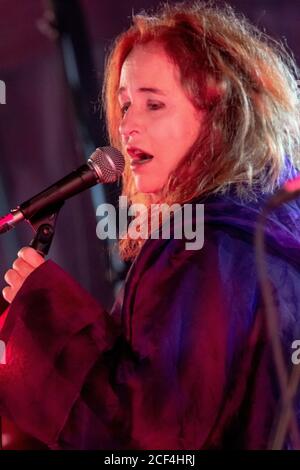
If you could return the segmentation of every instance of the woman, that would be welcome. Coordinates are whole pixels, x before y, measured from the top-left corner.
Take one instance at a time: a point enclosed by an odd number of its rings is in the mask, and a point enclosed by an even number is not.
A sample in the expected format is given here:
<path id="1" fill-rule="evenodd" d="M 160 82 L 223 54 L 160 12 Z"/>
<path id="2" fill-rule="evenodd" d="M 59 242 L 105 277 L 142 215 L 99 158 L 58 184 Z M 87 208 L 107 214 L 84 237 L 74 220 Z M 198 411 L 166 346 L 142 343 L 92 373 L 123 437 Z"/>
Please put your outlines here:
<path id="1" fill-rule="evenodd" d="M 107 63 L 104 95 L 110 141 L 126 155 L 123 192 L 132 203 L 141 202 L 150 208 L 152 203 L 205 204 L 205 243 L 202 249 L 186 250 L 185 239 L 163 239 L 126 237 L 119 242 L 123 258 L 134 260 L 123 290 L 109 315 L 92 298 L 52 261 L 46 261 L 31 248 L 23 248 L 13 266 L 4 276 L 8 285 L 2 292 L 6 300 L 12 303 L 1 334 L 7 345 L 7 364 L 0 369 L 0 398 L 2 413 L 12 419 L 25 431 L 55 449 L 149 449 L 266 448 L 275 425 L 279 392 L 263 316 L 263 307 L 257 280 L 253 242 L 256 219 L 267 197 L 296 172 L 293 162 L 299 142 L 299 97 L 293 61 L 283 50 L 227 8 L 220 9 L 199 3 L 165 6 L 154 16 L 144 14 L 133 19 L 133 26 L 117 39 Z M 300 320 L 296 305 L 300 298 L 299 279 L 299 204 L 293 201 L 271 217 L 267 229 L 268 261 L 271 265 L 270 274 L 280 313 L 280 332 L 289 366 L 292 341 L 300 336 Z"/>

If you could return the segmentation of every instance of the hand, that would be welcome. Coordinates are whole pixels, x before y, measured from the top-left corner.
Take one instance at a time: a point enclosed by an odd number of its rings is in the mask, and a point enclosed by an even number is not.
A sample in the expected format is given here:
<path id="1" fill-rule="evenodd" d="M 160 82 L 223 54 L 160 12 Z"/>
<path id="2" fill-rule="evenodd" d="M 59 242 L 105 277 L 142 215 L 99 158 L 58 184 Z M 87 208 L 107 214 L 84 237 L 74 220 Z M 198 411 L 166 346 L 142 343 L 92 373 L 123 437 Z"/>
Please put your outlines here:
<path id="1" fill-rule="evenodd" d="M 23 247 L 18 253 L 18 258 L 14 262 L 11 269 L 6 272 L 4 278 L 8 285 L 2 291 L 3 297 L 7 302 L 11 303 L 24 282 L 27 277 L 40 265 L 46 261 L 37 251 L 30 247 Z"/>

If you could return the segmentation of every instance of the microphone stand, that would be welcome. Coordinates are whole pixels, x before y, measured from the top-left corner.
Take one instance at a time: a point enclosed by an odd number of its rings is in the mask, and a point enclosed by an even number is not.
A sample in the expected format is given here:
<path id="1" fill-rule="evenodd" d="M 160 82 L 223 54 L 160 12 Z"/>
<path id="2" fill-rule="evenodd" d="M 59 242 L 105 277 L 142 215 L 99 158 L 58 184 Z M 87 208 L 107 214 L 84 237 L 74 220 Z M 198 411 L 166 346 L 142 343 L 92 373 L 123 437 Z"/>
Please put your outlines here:
<path id="1" fill-rule="evenodd" d="M 47 255 L 49 251 L 55 232 L 55 228 L 58 215 L 60 209 L 64 203 L 64 201 L 62 201 L 42 212 L 37 213 L 32 217 L 28 221 L 33 228 L 36 233 L 34 237 L 29 244 L 29 245 L 37 251 L 43 256 Z"/>

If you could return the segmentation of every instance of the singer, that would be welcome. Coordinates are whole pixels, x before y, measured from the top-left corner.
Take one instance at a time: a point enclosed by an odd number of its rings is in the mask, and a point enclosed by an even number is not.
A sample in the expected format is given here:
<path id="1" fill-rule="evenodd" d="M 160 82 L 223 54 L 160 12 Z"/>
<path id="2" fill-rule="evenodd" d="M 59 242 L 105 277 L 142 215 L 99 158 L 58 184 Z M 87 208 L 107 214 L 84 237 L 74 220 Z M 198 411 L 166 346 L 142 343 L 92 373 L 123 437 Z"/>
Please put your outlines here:
<path id="1" fill-rule="evenodd" d="M 293 60 L 281 45 L 267 37 L 228 7 L 220 8 L 199 2 L 164 5 L 154 14 L 143 13 L 134 17 L 132 26 L 117 38 L 107 61 L 104 92 L 104 101 L 111 144 L 124 154 L 123 194 L 132 204 L 139 202 L 148 207 L 154 203 L 205 204 L 204 247 L 187 251 L 184 239 L 127 238 L 119 241 L 121 255 L 132 262 L 125 284 L 109 314 L 51 259 L 46 260 L 31 248 L 23 247 L 5 277 L 7 284 L 2 293 L 10 306 L 3 321 L 0 338 L 6 345 L 6 364 L 0 364 L 0 412 L 15 422 L 22 430 L 40 440 L 52 449 L 266 449 L 274 433 L 279 409 L 280 389 L 275 373 L 256 270 L 253 238 L 257 217 L 268 198 L 288 179 L 296 176 L 300 134 L 298 72 Z M 292 342 L 300 337 L 300 203 L 296 199 L 270 215 L 266 233 L 267 256 L 270 280 L 279 315 L 279 334 L 284 350 L 287 371 L 291 369 Z M 285 449 L 298 446 L 297 422 L 293 422 L 284 441 Z M 299 393 L 294 408 L 299 420 L 300 400 Z"/>

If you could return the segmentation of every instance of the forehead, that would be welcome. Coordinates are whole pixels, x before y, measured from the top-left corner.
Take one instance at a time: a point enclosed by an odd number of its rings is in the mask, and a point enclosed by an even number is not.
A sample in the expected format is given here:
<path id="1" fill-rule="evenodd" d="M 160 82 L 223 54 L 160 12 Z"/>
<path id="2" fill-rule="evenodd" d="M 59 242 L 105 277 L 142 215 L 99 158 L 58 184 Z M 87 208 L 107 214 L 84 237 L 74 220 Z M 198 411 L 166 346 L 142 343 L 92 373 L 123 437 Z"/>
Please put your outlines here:
<path id="1" fill-rule="evenodd" d="M 178 69 L 165 52 L 162 46 L 152 43 L 145 45 L 136 45 L 127 57 L 122 66 L 119 85 L 121 89 L 147 87 L 165 89 L 175 86 L 173 85 L 180 86 L 179 76 L 180 77 Z"/>

